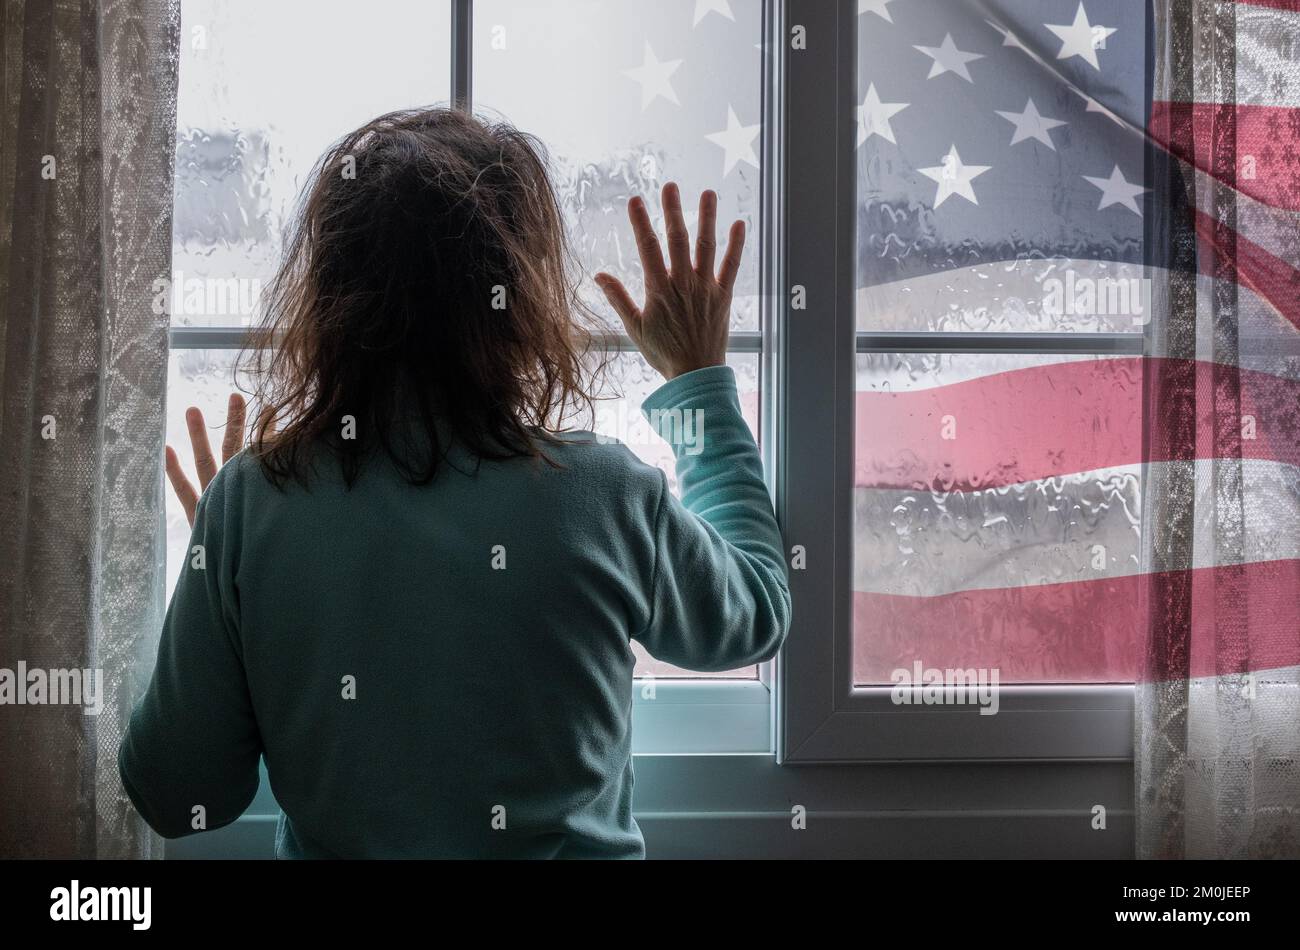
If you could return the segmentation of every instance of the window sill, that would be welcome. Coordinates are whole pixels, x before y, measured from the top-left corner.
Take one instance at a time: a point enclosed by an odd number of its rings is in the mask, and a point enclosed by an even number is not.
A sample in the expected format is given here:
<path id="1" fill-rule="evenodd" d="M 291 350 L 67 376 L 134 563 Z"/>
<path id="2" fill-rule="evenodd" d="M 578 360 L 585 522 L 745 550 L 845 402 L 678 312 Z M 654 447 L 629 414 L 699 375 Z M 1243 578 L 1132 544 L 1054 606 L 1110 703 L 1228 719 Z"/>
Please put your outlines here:
<path id="1" fill-rule="evenodd" d="M 633 753 L 637 755 L 767 753 L 772 751 L 771 690 L 760 681 L 678 680 L 636 680 L 633 684 Z"/>

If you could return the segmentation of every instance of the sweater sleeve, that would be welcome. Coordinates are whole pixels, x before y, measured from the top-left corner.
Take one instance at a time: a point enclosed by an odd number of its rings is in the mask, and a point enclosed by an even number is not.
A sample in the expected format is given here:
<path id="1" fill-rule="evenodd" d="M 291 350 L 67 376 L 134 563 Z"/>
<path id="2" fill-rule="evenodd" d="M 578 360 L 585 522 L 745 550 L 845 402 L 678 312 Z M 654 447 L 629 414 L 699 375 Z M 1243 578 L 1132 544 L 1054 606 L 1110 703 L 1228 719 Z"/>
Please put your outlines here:
<path id="1" fill-rule="evenodd" d="M 680 501 L 671 495 L 661 474 L 661 494 L 654 525 L 655 550 L 650 621 L 636 637 L 655 658 L 699 672 L 732 669 L 768 659 L 781 647 L 790 623 L 791 605 L 782 541 L 764 480 L 759 450 L 741 413 L 733 370 L 721 365 L 687 373 L 663 385 L 642 406 L 650 425 L 673 446 L 681 494 Z"/>
<path id="2" fill-rule="evenodd" d="M 172 838 L 221 827 L 241 816 L 259 787 L 258 764 L 262 749 L 242 660 L 234 578 L 238 544 L 239 493 L 231 487 L 239 457 L 222 468 L 199 503 L 185 561 L 167 611 L 153 675 L 144 695 L 132 715 L 118 753 L 119 772 L 125 789 L 142 817 L 158 834 Z"/>

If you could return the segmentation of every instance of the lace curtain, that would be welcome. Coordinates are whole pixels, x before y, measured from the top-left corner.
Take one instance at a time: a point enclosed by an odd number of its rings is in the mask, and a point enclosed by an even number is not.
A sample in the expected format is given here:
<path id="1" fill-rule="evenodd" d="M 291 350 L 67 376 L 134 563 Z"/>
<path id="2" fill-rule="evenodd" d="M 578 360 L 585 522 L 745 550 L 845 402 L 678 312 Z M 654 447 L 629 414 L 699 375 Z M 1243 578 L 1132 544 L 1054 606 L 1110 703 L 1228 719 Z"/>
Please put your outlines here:
<path id="1" fill-rule="evenodd" d="M 1149 456 L 1176 460 L 1147 474 L 1144 518 L 1152 540 L 1145 565 L 1148 630 L 1136 706 L 1137 855 L 1150 858 L 1300 857 L 1300 507 L 1295 447 L 1300 440 L 1300 353 L 1296 349 L 1295 225 L 1284 195 L 1300 193 L 1300 167 L 1283 156 L 1284 135 L 1275 149 L 1241 133 L 1245 121 L 1282 122 L 1281 90 L 1300 90 L 1293 21 L 1272 7 L 1204 0 L 1156 0 L 1154 48 L 1156 116 L 1152 123 L 1156 215 L 1148 230 L 1165 259 L 1155 261 L 1145 412 Z"/>
<path id="2" fill-rule="evenodd" d="M 160 842 L 141 822 L 120 787 L 115 757 L 123 729 L 152 665 L 162 614 L 162 447 L 168 316 L 153 312 L 153 281 L 169 275 L 179 7 L 175 0 L 6 0 L 4 7 L 2 116 L 0 120 L 0 445 L 0 670 L 102 670 L 102 711 L 87 715 L 87 704 L 0 706 L 0 857 L 124 858 L 162 856 Z"/>

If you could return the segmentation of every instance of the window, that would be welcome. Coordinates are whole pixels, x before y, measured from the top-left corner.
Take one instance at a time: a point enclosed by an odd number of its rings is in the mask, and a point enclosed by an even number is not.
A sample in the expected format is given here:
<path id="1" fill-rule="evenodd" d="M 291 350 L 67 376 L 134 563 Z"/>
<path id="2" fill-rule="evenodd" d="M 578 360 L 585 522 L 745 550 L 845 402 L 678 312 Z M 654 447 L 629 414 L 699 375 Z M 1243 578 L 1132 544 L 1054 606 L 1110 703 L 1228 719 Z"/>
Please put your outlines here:
<path id="1" fill-rule="evenodd" d="M 1081 56 L 1046 70 L 1035 52 L 1052 34 L 1018 36 L 969 5 L 949 5 L 940 16 L 858 16 L 857 257 L 857 390 L 855 397 L 853 672 L 855 685 L 887 684 L 897 668 L 998 669 L 1003 683 L 1131 682 L 1134 677 L 1140 517 L 1141 362 L 1102 354 L 1141 352 L 1143 219 L 1138 204 L 1099 202 L 1099 185 L 1113 167 L 1140 181 L 1144 144 L 1074 91 L 1088 88 Z M 1123 29 L 1108 37 L 1107 62 L 1141 62 L 1142 29 Z M 1144 101 L 1144 76 L 1120 72 L 1110 85 L 1134 105 Z M 881 333 L 916 333 L 926 352 L 889 352 Z M 1072 333 L 1078 356 L 1053 353 L 1051 335 Z M 937 110 L 980 118 L 957 126 L 926 120 Z M 1016 29 L 1045 17 L 1019 17 Z"/>
<path id="2" fill-rule="evenodd" d="M 587 273 L 605 270 L 622 279 L 635 297 L 641 295 L 640 266 L 627 223 L 626 201 L 638 194 L 655 214 L 662 184 L 673 179 L 680 184 L 689 227 L 698 193 L 709 187 L 719 190 L 719 222 L 743 218 L 751 235 L 759 234 L 762 3 L 740 0 L 710 14 L 691 2 L 648 5 L 597 0 L 475 0 L 472 103 L 478 113 L 500 116 L 538 137 L 548 147 L 560 198 L 577 254 Z M 639 404 L 662 380 L 622 338 L 620 323 L 594 285 L 587 285 L 587 304 L 607 318 L 614 345 L 629 350 L 613 357 L 596 423 L 597 432 L 622 439 L 645 461 L 665 469 L 675 490 L 674 462 L 669 447 L 639 424 Z M 751 244 L 737 282 L 733 312 L 734 349 L 730 362 L 736 371 L 746 416 L 757 435 L 760 403 L 760 302 L 756 246 Z M 654 661 L 634 642 L 640 675 L 695 678 L 701 676 Z M 752 667 L 723 676 L 756 680 L 759 671 Z M 592 75 L 609 78 L 601 85 L 592 84 Z"/>
<path id="3" fill-rule="evenodd" d="M 1142 278 L 1143 218 L 1137 204 L 1099 205 L 1112 166 L 1142 179 L 1144 142 L 1083 96 L 1072 64 L 1049 67 L 1035 53 L 1052 35 L 1017 37 L 980 4 L 916 4 L 819 11 L 800 3 L 799 22 L 813 35 L 838 37 L 836 56 L 789 57 L 790 178 L 834 182 L 824 203 L 789 205 L 789 282 L 803 288 L 811 316 L 789 321 L 789 369 L 791 493 L 808 478 L 824 486 L 823 503 L 787 494 L 788 541 L 809 540 L 796 624 L 814 614 L 784 655 L 784 754 L 787 760 L 1082 757 L 1123 757 L 1127 747 L 1127 689 L 1135 671 L 1141 522 Z M 894 686 L 921 684 L 930 671 L 997 675 L 1002 708 L 990 717 L 975 706 L 898 703 Z M 1144 76 L 1119 73 L 1112 86 L 1142 113 Z M 832 408 L 804 391 L 834 364 Z M 817 232 L 834 238 L 819 259 L 802 251 Z M 1123 31 L 1125 44 L 1144 42 L 1140 9 L 1137 29 Z"/>
<path id="4" fill-rule="evenodd" d="M 1072 355 L 943 352 L 939 353 L 862 353 L 857 356 L 854 493 L 853 682 L 863 686 L 889 684 L 898 669 L 998 669 L 1000 683 L 1131 682 L 1135 667 L 1141 515 L 1140 468 L 1137 464 L 1102 466 L 1087 460 L 1135 448 L 1140 437 L 1141 376 L 1129 360 Z"/>
<path id="5" fill-rule="evenodd" d="M 450 87 L 450 0 L 373 0 L 363 18 L 345 4 L 329 5 L 310 0 L 183 0 L 179 67 L 172 282 L 169 292 L 173 331 L 168 390 L 167 441 L 178 448 L 189 445 L 183 412 L 192 404 L 201 408 L 210 425 L 221 425 L 234 380 L 233 369 L 244 328 L 255 322 L 259 293 L 278 265 L 283 227 L 314 163 L 337 137 L 382 112 L 448 99 Z M 167 552 L 169 597 L 183 561 L 190 530 L 179 504 L 168 491 Z M 293 82 L 280 81 L 288 62 L 292 62 Z"/>
<path id="6" fill-rule="evenodd" d="M 173 330 L 167 441 L 186 446 L 185 408 L 197 404 L 214 427 L 222 421 L 245 328 L 255 322 L 258 294 L 278 266 L 282 230 L 316 160 L 335 139 L 383 111 L 456 100 L 488 115 L 500 115 L 546 144 L 575 248 L 586 271 L 610 270 L 638 294 L 639 265 L 625 215 L 627 198 L 640 193 L 657 210 L 659 189 L 668 179 L 680 182 L 687 203 L 705 187 L 720 191 L 719 219 L 745 218 L 751 239 L 737 287 L 730 365 L 736 370 L 746 417 L 758 435 L 765 394 L 760 283 L 762 53 L 762 0 L 735 0 L 709 13 L 684 0 L 658 7 L 580 0 L 444 2 L 389 0 L 369 6 L 365 18 L 345 3 L 183 0 L 172 306 Z M 656 662 L 636 643 L 638 690 L 636 749 L 640 752 L 757 752 L 771 749 L 769 674 L 757 667 L 704 675 Z M 593 425 L 598 433 L 619 438 L 646 462 L 663 468 L 676 489 L 672 451 L 641 421 L 639 404 L 661 381 L 633 348 L 593 284 L 587 302 L 608 320 L 604 349 L 610 357 Z M 168 590 L 175 582 L 190 533 L 179 504 L 168 498 Z M 285 36 L 292 37 L 294 83 L 276 82 Z M 593 70 L 611 80 L 597 89 L 589 82 Z"/>
<path id="7" fill-rule="evenodd" d="M 730 355 L 750 423 L 761 442 L 793 567 L 794 630 L 778 663 L 698 680 L 639 655 L 635 742 L 638 753 L 771 752 L 790 763 L 893 759 L 1123 759 L 1131 754 L 1131 692 L 1141 505 L 1143 241 L 1142 146 L 1104 106 L 1079 96 L 1083 57 L 1045 64 L 1031 50 L 1051 48 L 1052 34 L 1015 38 L 997 24 L 999 5 L 801 0 L 670 0 L 655 5 L 606 0 L 375 0 L 361 18 L 345 3 L 182 0 L 169 440 L 184 445 L 183 408 L 195 403 L 220 420 L 236 350 L 279 255 L 281 226 L 313 162 L 333 139 L 384 110 L 452 100 L 506 118 L 546 143 L 581 264 L 620 275 L 635 295 L 639 270 L 623 212 L 628 196 L 645 194 L 653 212 L 662 182 L 679 180 L 687 198 L 716 186 L 723 216 L 746 218 L 751 237 L 736 296 Z M 673 472 L 666 446 L 639 431 L 638 403 L 657 384 L 593 286 L 589 303 L 609 320 L 603 345 L 613 357 L 595 428 L 623 439 L 647 462 Z M 1002 679 L 1000 712 L 892 703 L 892 678 L 917 662 L 928 668 L 997 668 Z M 1110 75 L 1114 95 L 1138 114 L 1150 99 L 1141 74 Z M 168 509 L 170 575 L 189 536 L 178 506 Z M 1146 30 L 1128 24 L 1111 42 L 1139 43 Z M 1140 5 L 1111 3 L 1106 14 L 1140 18 Z M 293 56 L 294 83 L 277 81 L 286 51 Z M 970 123 L 935 121 L 952 110 Z"/>

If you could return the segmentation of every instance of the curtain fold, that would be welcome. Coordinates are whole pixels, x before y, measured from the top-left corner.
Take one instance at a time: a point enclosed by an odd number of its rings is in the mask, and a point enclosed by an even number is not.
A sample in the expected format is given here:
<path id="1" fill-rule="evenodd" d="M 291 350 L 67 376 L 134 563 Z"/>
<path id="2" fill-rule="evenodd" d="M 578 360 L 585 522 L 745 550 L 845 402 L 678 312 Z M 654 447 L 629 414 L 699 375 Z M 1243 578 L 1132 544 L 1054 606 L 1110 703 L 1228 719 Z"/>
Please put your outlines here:
<path id="1" fill-rule="evenodd" d="M 162 619 L 162 452 L 168 316 L 154 312 L 154 281 L 170 276 L 172 195 L 179 5 L 174 0 L 5 0 L 0 129 L 0 445 L 0 669 L 49 677 L 45 702 L 0 706 L 0 857 L 90 858 L 161 857 L 160 841 L 139 820 L 120 786 L 115 757 L 123 729 L 146 681 Z M 88 687 L 102 670 L 102 693 L 95 702 L 54 704 L 53 671 L 89 671 Z M 39 697 L 30 681 L 14 683 L 31 700 Z"/>
<path id="2" fill-rule="evenodd" d="M 1270 102 L 1269 90 L 1257 88 L 1257 72 L 1238 74 L 1239 26 L 1249 26 L 1251 43 L 1286 51 L 1296 41 L 1292 22 L 1275 10 L 1216 0 L 1155 0 L 1153 99 L 1168 105 L 1153 119 L 1152 180 L 1158 199 L 1148 233 L 1154 252 L 1153 320 L 1148 339 L 1150 359 L 1144 394 L 1148 456 L 1179 460 L 1147 472 L 1143 520 L 1149 531 L 1143 605 L 1148 624 L 1138 675 L 1135 716 L 1137 856 L 1147 858 L 1225 858 L 1300 857 L 1300 596 L 1294 579 L 1298 524 L 1288 515 L 1300 490 L 1294 465 L 1260 459 L 1293 457 L 1292 452 L 1255 452 L 1260 439 L 1280 447 L 1300 440 L 1299 353 L 1295 352 L 1294 276 L 1287 287 L 1262 275 L 1295 272 L 1295 211 L 1257 183 L 1258 164 L 1281 160 L 1239 137 L 1240 119 Z M 1264 399 L 1242 387 L 1248 373 L 1276 381 Z M 1282 110 L 1264 120 L 1293 124 Z"/>

